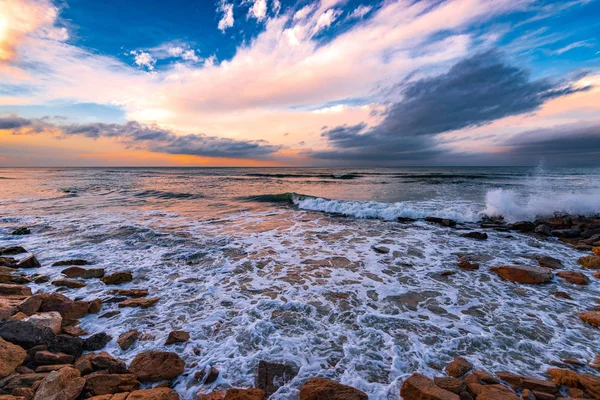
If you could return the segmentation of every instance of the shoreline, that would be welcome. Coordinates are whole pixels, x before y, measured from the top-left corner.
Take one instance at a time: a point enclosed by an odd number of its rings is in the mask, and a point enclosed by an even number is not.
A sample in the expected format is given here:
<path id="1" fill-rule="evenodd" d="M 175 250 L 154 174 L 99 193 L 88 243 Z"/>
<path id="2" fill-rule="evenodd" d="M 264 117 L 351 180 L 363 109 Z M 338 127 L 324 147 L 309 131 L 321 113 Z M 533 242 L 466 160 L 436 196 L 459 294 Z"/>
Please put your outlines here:
<path id="1" fill-rule="evenodd" d="M 5 365 L 16 364 L 6 377 L 0 377 L 0 392 L 25 399 L 62 398 L 68 397 L 47 397 L 52 390 L 69 390 L 73 399 L 99 397 L 95 400 L 142 399 L 174 399 L 180 396 L 165 383 L 187 373 L 187 365 L 175 352 L 147 351 L 138 354 L 127 368 L 124 362 L 101 350 L 113 339 L 123 349 L 144 338 L 144 332 L 126 331 L 116 339 L 103 332 L 85 332 L 79 326 L 79 320 L 89 313 L 102 313 L 102 300 L 83 301 L 66 297 L 59 292 L 67 288 L 81 288 L 89 279 L 100 279 L 106 286 L 106 293 L 119 299 L 119 308 L 134 307 L 148 310 L 161 300 L 142 288 L 119 289 L 119 285 L 133 281 L 131 273 L 123 271 L 107 275 L 102 268 L 96 268 L 85 260 L 75 259 L 54 263 L 53 267 L 60 268 L 64 279 L 56 279 L 49 283 L 55 287 L 55 292 L 32 293 L 28 283 L 46 284 L 44 276 L 22 273 L 36 270 L 41 265 L 35 256 L 19 245 L 0 249 L 0 328 L 1 346 L 7 349 L 1 356 L 13 359 Z M 517 394 L 529 399 L 555 399 L 560 394 L 577 398 L 586 395 L 599 396 L 600 377 L 591 373 L 600 367 L 600 360 L 564 360 L 561 370 L 549 372 L 551 379 L 544 380 L 511 374 L 497 374 L 475 370 L 469 361 L 457 357 L 451 364 L 471 368 L 462 374 L 451 372 L 432 380 L 416 372 L 402 383 L 401 394 L 405 400 L 420 399 L 427 392 L 435 399 L 475 399 L 516 398 Z M 528 222 L 506 223 L 500 219 L 486 219 L 479 224 L 482 231 L 465 229 L 452 220 L 430 217 L 423 221 L 459 231 L 463 237 L 476 241 L 488 240 L 485 230 L 504 232 L 509 235 L 511 231 L 541 237 L 554 238 L 578 250 L 590 252 L 578 260 L 582 271 L 561 271 L 562 261 L 549 257 L 539 257 L 537 265 L 509 265 L 490 268 L 490 272 L 519 285 L 545 284 L 555 279 L 563 279 L 575 285 L 588 285 L 591 279 L 583 272 L 594 271 L 593 278 L 600 277 L 600 219 L 594 218 L 561 216 Z M 221 371 L 214 367 L 206 368 L 203 373 L 194 375 L 199 394 L 193 398 L 205 400 L 232 399 L 261 399 L 275 391 L 275 383 L 289 382 L 295 375 L 297 366 L 260 361 L 256 374 L 255 389 L 232 389 L 202 394 L 203 386 L 216 381 Z M 333 381 L 315 377 L 299 388 L 299 399 L 367 398 L 365 393 Z M 479 266 L 476 254 L 463 254 L 456 263 L 458 270 L 478 270 Z M 579 315 L 583 322 L 600 327 L 600 308 L 596 306 L 589 310 L 582 309 Z M 176 346 L 189 340 L 189 332 L 173 331 L 165 344 Z M 32 234 L 26 226 L 15 230 L 14 237 Z M 387 254 L 390 249 L 381 246 L 372 248 L 376 253 Z M 553 292 L 554 297 L 568 299 L 569 292 Z M 325 393 L 344 393 L 344 397 L 331 397 Z M 35 390 L 43 391 L 45 398 L 32 394 Z M 158 387 L 148 389 L 149 382 L 158 383 Z M 129 397 L 114 394 L 129 392 Z M 413 223 L 405 219 L 400 223 Z"/>

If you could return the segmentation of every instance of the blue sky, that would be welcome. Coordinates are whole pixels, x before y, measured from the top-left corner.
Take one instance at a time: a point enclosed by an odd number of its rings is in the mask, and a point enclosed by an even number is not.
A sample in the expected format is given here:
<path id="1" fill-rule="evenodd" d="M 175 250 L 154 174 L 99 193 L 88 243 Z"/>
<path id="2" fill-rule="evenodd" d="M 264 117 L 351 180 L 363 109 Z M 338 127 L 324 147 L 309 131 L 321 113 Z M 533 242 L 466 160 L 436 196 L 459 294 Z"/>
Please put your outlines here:
<path id="1" fill-rule="evenodd" d="M 55 164 L 100 165 L 126 164 L 249 165 L 405 165 L 536 164 L 542 157 L 551 163 L 594 163 L 600 149 L 589 147 L 598 134 L 600 35 L 600 1 L 468 0 L 395 1 L 341 0 L 270 0 L 164 1 L 0 0 L 0 110 L 0 166 L 29 163 L 17 154 L 31 154 L 32 144 L 41 141 L 56 155 Z M 578 132 L 573 142 L 589 143 L 586 149 L 557 153 L 556 142 L 568 138 L 569 132 Z M 72 150 L 70 159 L 64 159 L 65 148 Z M 461 103 L 461 110 L 447 106 Z"/>

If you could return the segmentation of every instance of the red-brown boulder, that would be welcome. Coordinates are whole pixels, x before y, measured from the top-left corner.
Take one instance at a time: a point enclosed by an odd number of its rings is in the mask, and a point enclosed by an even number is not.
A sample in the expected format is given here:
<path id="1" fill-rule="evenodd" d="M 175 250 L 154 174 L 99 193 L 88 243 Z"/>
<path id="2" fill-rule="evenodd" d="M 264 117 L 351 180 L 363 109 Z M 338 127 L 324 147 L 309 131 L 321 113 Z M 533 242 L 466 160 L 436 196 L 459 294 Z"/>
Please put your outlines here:
<path id="1" fill-rule="evenodd" d="M 404 400 L 460 400 L 458 395 L 447 390 L 445 390 L 435 385 L 433 381 L 423 375 L 418 373 L 415 373 L 405 380 L 401 389 L 400 394 Z"/>
<path id="2" fill-rule="evenodd" d="M 490 269 L 503 278 L 513 282 L 529 284 L 538 284 L 547 283 L 553 279 L 553 274 L 550 270 L 541 267 L 527 266 L 497 266 Z"/>
<path id="3" fill-rule="evenodd" d="M 367 400 L 368 396 L 363 392 L 355 388 L 348 386 L 323 378 L 312 378 L 305 383 L 300 390 L 299 397 L 300 400 Z"/>

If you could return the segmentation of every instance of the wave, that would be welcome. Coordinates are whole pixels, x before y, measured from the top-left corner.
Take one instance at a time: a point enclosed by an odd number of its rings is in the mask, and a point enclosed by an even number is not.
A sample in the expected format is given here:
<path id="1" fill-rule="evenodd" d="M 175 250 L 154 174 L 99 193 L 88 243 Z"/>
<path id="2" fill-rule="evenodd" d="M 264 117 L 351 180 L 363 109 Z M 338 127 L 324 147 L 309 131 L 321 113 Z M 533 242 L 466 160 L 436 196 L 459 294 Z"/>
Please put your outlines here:
<path id="1" fill-rule="evenodd" d="M 172 192 L 166 191 L 150 190 L 146 190 L 133 194 L 134 197 L 143 198 L 156 198 L 165 200 L 166 199 L 198 199 L 203 197 L 202 195 L 189 193 Z"/>
<path id="2" fill-rule="evenodd" d="M 315 198 L 312 196 L 300 194 L 293 192 L 285 192 L 287 193 L 276 194 L 254 195 L 241 197 L 240 200 L 249 201 L 271 203 L 284 203 L 293 204 L 297 200 L 307 199 L 310 198 Z"/>
<path id="3" fill-rule="evenodd" d="M 359 178 L 363 175 L 356 173 L 334 174 L 275 174 L 255 173 L 251 173 L 244 176 L 253 177 L 278 178 L 280 179 L 285 178 L 319 178 L 338 179 L 347 180 Z"/>

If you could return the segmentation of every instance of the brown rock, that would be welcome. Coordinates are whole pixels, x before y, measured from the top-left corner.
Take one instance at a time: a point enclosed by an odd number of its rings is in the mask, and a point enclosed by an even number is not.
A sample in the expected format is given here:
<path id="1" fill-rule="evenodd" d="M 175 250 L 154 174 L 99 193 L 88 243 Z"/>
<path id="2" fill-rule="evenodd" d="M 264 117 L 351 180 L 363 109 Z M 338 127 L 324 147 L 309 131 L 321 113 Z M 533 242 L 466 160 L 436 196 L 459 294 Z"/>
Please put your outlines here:
<path id="1" fill-rule="evenodd" d="M 86 375 L 91 373 L 94 371 L 94 367 L 91 361 L 92 356 L 93 357 L 94 353 L 89 353 L 91 354 L 85 354 L 79 357 L 76 362 L 75 361 L 74 368 L 75 368 L 81 372 L 81 375 Z"/>
<path id="2" fill-rule="evenodd" d="M 456 378 L 460 378 L 473 369 L 473 365 L 465 359 L 460 357 L 456 357 L 452 362 L 448 364 L 446 368 L 446 372 L 452 377 Z"/>
<path id="3" fill-rule="evenodd" d="M 61 331 L 62 321 L 62 317 L 59 312 L 54 311 L 49 312 L 44 312 L 32 315 L 23 319 L 23 321 L 31 322 L 31 323 L 40 328 L 46 327 L 51 329 L 55 334 L 59 334 Z"/>
<path id="4" fill-rule="evenodd" d="M 568 293 L 561 291 L 556 291 L 552 293 L 554 296 L 570 300 L 574 300 L 573 299 Z"/>
<path id="5" fill-rule="evenodd" d="M 450 377 L 434 377 L 434 384 L 443 389 L 451 392 L 456 394 L 460 394 L 465 387 L 465 385 L 462 380 L 456 378 Z"/>
<path id="6" fill-rule="evenodd" d="M 26 400 L 32 400 L 35 394 L 35 391 L 30 388 L 15 388 L 12 392 L 11 394 L 16 397 L 20 397 L 25 399 Z"/>
<path id="7" fill-rule="evenodd" d="M 581 398 L 581 399 L 585 398 L 589 398 L 589 396 L 584 390 L 576 388 L 569 387 L 566 391 L 568 395 L 572 398 Z"/>
<path id="8" fill-rule="evenodd" d="M 102 307 L 102 300 L 98 298 L 89 302 L 88 313 L 95 314 L 101 311 Z"/>
<path id="9" fill-rule="evenodd" d="M 597 354 L 594 359 L 588 363 L 588 367 L 589 366 L 594 369 L 599 370 L 600 370 L 600 354 Z"/>
<path id="10" fill-rule="evenodd" d="M 159 298 L 132 298 L 134 299 L 129 299 L 121 302 L 119 305 L 120 308 L 129 307 L 138 307 L 144 309 L 146 309 L 152 306 L 161 299 Z"/>
<path id="11" fill-rule="evenodd" d="M 70 325 L 63 326 L 62 329 L 63 333 L 73 336 L 79 337 L 80 336 L 84 336 L 88 335 L 88 333 L 76 324 L 68 324 Z"/>
<path id="12" fill-rule="evenodd" d="M 3 385 L 2 390 L 5 392 L 9 393 L 16 388 L 21 387 L 32 387 L 35 383 L 44 379 L 49 373 L 31 373 L 29 374 L 14 374 L 6 378 L 2 381 Z"/>
<path id="13" fill-rule="evenodd" d="M 595 255 L 600 256 L 600 247 L 594 247 L 592 250 L 592 251 Z"/>
<path id="14" fill-rule="evenodd" d="M 552 272 L 546 268 L 529 266 L 497 266 L 490 269 L 505 279 L 513 282 L 529 284 L 538 284 L 547 283 L 552 280 L 553 276 Z"/>
<path id="15" fill-rule="evenodd" d="M 0 296 L 11 296 L 15 295 L 20 296 L 31 296 L 32 294 L 31 290 L 29 287 L 18 284 L 0 284 Z"/>
<path id="16" fill-rule="evenodd" d="M 68 367 L 72 367 L 72 365 L 70 364 L 58 364 L 54 365 L 42 365 L 36 368 L 35 371 L 36 373 L 40 373 L 56 371 L 57 370 Z"/>
<path id="17" fill-rule="evenodd" d="M 190 336 L 188 332 L 184 331 L 171 331 L 165 343 L 165 345 L 170 345 L 172 344 L 185 342 L 189 340 Z"/>
<path id="18" fill-rule="evenodd" d="M 600 327 L 600 311 L 590 311 L 586 312 L 582 312 L 578 314 L 581 319 L 587 323 L 596 327 Z"/>
<path id="19" fill-rule="evenodd" d="M 531 390 L 535 393 L 540 392 L 545 393 L 554 394 L 558 393 L 559 387 L 555 382 L 548 380 L 542 380 L 528 377 L 524 377 L 521 382 L 520 386 Z"/>
<path id="20" fill-rule="evenodd" d="M 72 355 L 67 354 L 59 352 L 60 353 L 53 353 L 45 350 L 36 352 L 34 358 L 36 363 L 39 364 L 55 365 L 56 364 L 68 364 L 73 362 L 74 358 Z"/>
<path id="21" fill-rule="evenodd" d="M 102 282 L 108 285 L 109 284 L 115 284 L 115 285 L 133 281 L 132 280 L 132 274 L 129 272 L 116 272 L 116 273 L 109 275 L 105 276 L 101 278 Z"/>
<path id="22" fill-rule="evenodd" d="M 34 400 L 75 400 L 79 396 L 83 389 L 86 382 L 85 379 L 80 377 L 80 372 L 75 369 L 67 367 L 50 373 L 41 383 L 38 388 L 34 397 Z"/>
<path id="23" fill-rule="evenodd" d="M 486 385 L 482 387 L 480 392 L 477 397 L 477 400 L 519 400 L 519 398 L 516 394 L 506 387 L 502 385 L 496 384 L 491 385 Z"/>
<path id="24" fill-rule="evenodd" d="M 266 398 L 264 393 L 265 392 L 259 389 L 229 389 L 223 398 L 223 400 L 263 400 Z M 302 396 L 300 399 L 302 400 Z M 329 399 L 333 399 L 333 397 Z"/>
<path id="25" fill-rule="evenodd" d="M 488 384 L 498 384 L 500 383 L 499 379 L 484 371 L 480 370 L 473 370 L 472 373 L 482 382 Z"/>
<path id="26" fill-rule="evenodd" d="M 579 382 L 583 387 L 586 390 L 596 399 L 600 399 L 600 377 L 598 376 L 587 373 L 579 374 Z"/>
<path id="27" fill-rule="evenodd" d="M 559 385 L 562 385 L 581 388 L 582 387 L 579 382 L 579 375 L 571 370 L 556 368 L 552 368 L 547 370 L 547 372 L 552 378 L 555 383 Z"/>
<path id="28" fill-rule="evenodd" d="M 63 318 L 63 323 L 73 320 L 81 318 L 88 313 L 89 303 L 84 301 L 74 301 L 65 296 L 58 293 L 53 293 L 48 295 L 44 295 L 40 309 L 41 312 L 55 311 L 59 312 Z"/>
<path id="29" fill-rule="evenodd" d="M 87 265 L 88 261 L 80 259 L 73 259 L 69 260 L 59 261 L 52 264 L 53 267 L 64 266 L 80 266 Z"/>
<path id="30" fill-rule="evenodd" d="M 133 344 L 139 337 L 139 331 L 138 331 L 134 329 L 120 335 L 117 341 L 118 344 L 122 350 L 126 350 L 130 348 Z"/>
<path id="31" fill-rule="evenodd" d="M 206 393 L 198 393 L 197 396 L 197 400 L 223 400 L 227 392 L 223 391 L 214 391 L 216 392 Z"/>
<path id="32" fill-rule="evenodd" d="M 447 390 L 445 390 L 435 385 L 433 381 L 423 375 L 418 373 L 415 373 L 405 380 L 401 389 L 400 394 L 404 400 L 459 400 L 459 396 Z M 365 396 L 360 398 L 367 399 L 367 395 L 361 392 Z M 345 399 L 343 396 L 338 399 Z M 323 397 L 322 399 L 327 399 L 327 397 Z"/>
<path id="33" fill-rule="evenodd" d="M 561 278 L 572 284 L 579 285 L 588 285 L 590 282 L 588 278 L 583 274 L 579 272 L 571 271 L 559 271 L 556 275 Z"/>
<path id="34" fill-rule="evenodd" d="M 103 268 L 88 268 L 90 269 L 82 268 L 77 266 L 73 266 L 65 269 L 60 272 L 69 278 L 80 278 L 84 279 L 101 278 L 103 277 L 105 272 Z"/>
<path id="35" fill-rule="evenodd" d="M 12 374 L 19 365 L 21 365 L 27 356 L 26 351 L 21 347 L 6 341 L 0 338 L 0 378 L 6 377 Z"/>
<path id="36" fill-rule="evenodd" d="M 479 268 L 479 264 L 472 262 L 469 261 L 465 259 L 459 259 L 459 261 L 457 265 L 460 269 L 467 270 L 478 270 Z"/>
<path id="37" fill-rule="evenodd" d="M 294 378 L 297 374 L 297 369 L 295 366 L 281 363 L 273 363 L 260 360 L 258 365 L 258 369 L 255 384 L 256 387 L 265 391 L 266 396 L 269 397 L 281 387 Z"/>
<path id="38" fill-rule="evenodd" d="M 18 309 L 22 312 L 29 316 L 35 314 L 40 308 L 42 304 L 43 296 L 37 295 L 26 298 L 23 302 L 19 304 Z"/>
<path id="39" fill-rule="evenodd" d="M 596 269 L 596 270 L 600 269 L 600 256 L 596 255 L 592 255 L 588 256 L 585 256 L 578 259 L 578 263 L 584 267 L 585 268 L 592 269 Z"/>
<path id="40" fill-rule="evenodd" d="M 86 381 L 84 391 L 92 395 L 101 395 L 126 392 L 130 392 L 139 389 L 140 383 L 133 374 L 105 374 L 93 373 L 85 377 Z"/>
<path id="41" fill-rule="evenodd" d="M 19 268 L 40 268 L 41 266 L 39 262 L 36 257 L 32 254 L 22 259 L 18 262 L 16 266 Z"/>
<path id="42" fill-rule="evenodd" d="M 595 278 L 600 278 L 600 271 L 594 273 L 593 274 L 592 276 Z"/>
<path id="43" fill-rule="evenodd" d="M 105 370 L 112 374 L 123 374 L 127 372 L 126 366 L 124 362 L 112 356 L 106 352 L 101 352 L 96 354 L 92 353 L 91 354 L 90 360 L 94 368 L 98 370 Z"/>
<path id="44" fill-rule="evenodd" d="M 113 294 L 113 295 L 130 297 L 135 298 L 144 297 L 148 295 L 148 290 L 146 289 L 116 289 L 106 292 L 109 294 Z"/>
<path id="45" fill-rule="evenodd" d="M 173 379 L 183 373 L 185 368 L 185 363 L 176 353 L 156 351 L 147 351 L 137 355 L 134 359 L 129 367 L 129 372 L 133 374 L 142 382 L 156 382 Z"/>
<path id="46" fill-rule="evenodd" d="M 152 389 L 142 390 L 138 390 L 131 392 L 127 398 L 127 400 L 179 400 L 180 398 L 178 394 L 173 389 L 167 388 L 154 388 Z"/>
<path id="47" fill-rule="evenodd" d="M 497 377 L 513 386 L 520 386 L 521 382 L 522 381 L 524 377 L 510 372 L 506 372 L 502 371 L 503 372 L 497 372 L 496 375 Z"/>
<path id="48" fill-rule="evenodd" d="M 555 258 L 548 256 L 542 256 L 538 258 L 538 262 L 541 267 L 553 269 L 560 269 L 564 268 L 564 267 L 563 263 L 559 260 Z"/>
<path id="49" fill-rule="evenodd" d="M 52 281 L 52 285 L 61 287 L 74 288 L 81 288 L 86 286 L 88 285 L 84 282 L 80 281 L 71 279 L 58 279 L 60 280 L 56 280 Z"/>

